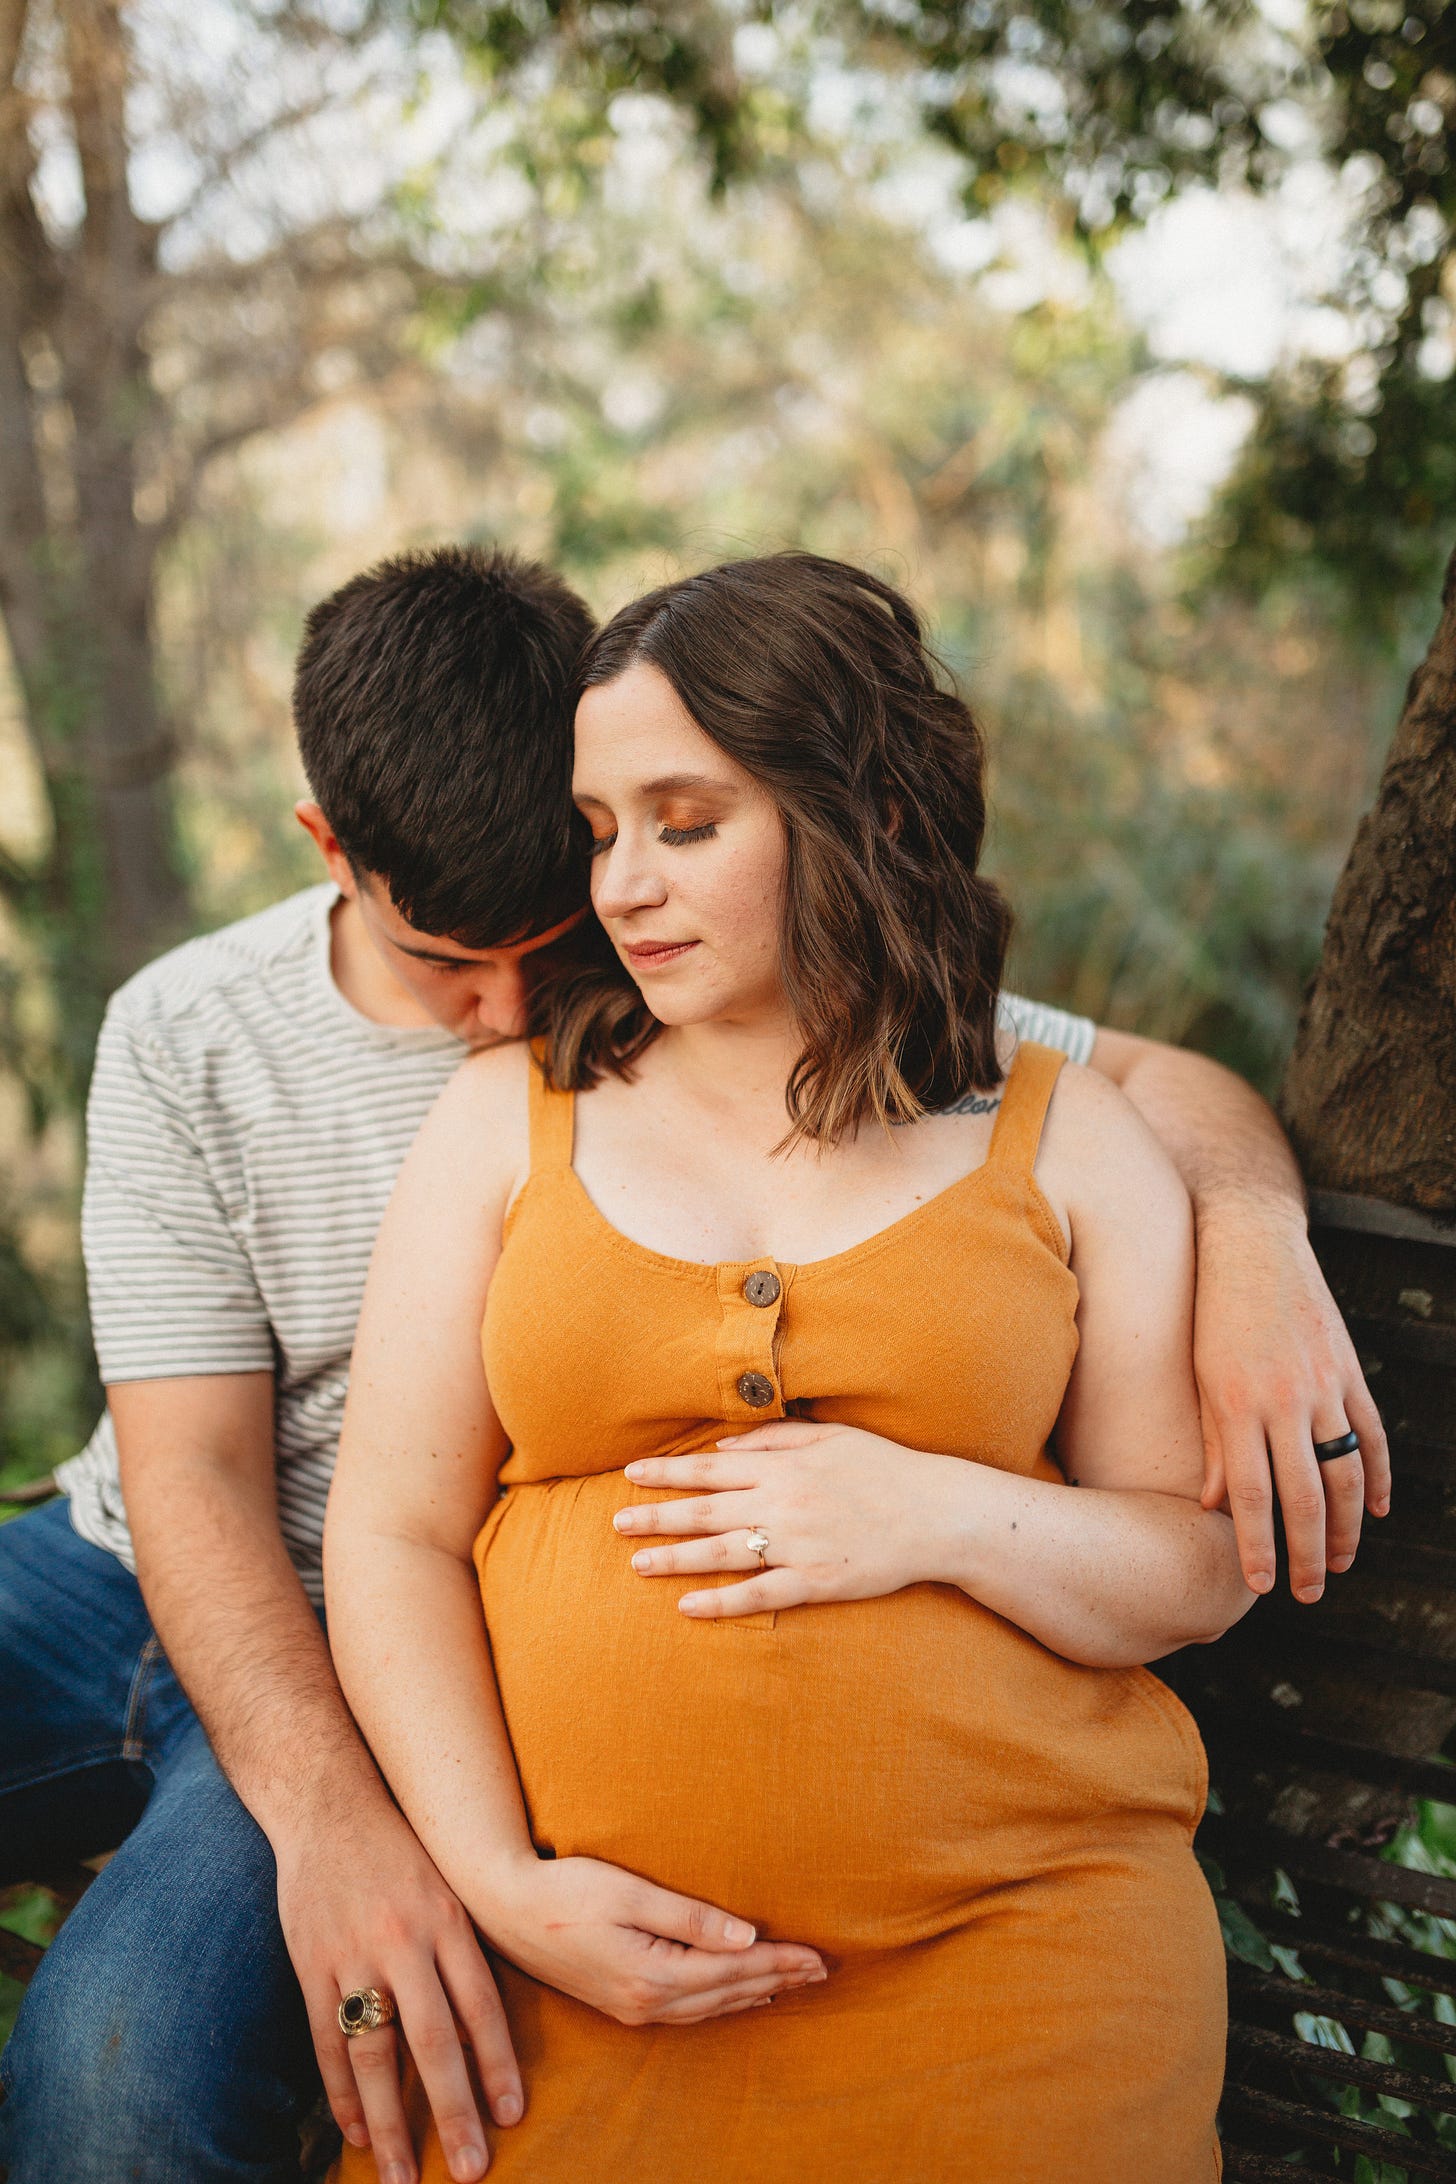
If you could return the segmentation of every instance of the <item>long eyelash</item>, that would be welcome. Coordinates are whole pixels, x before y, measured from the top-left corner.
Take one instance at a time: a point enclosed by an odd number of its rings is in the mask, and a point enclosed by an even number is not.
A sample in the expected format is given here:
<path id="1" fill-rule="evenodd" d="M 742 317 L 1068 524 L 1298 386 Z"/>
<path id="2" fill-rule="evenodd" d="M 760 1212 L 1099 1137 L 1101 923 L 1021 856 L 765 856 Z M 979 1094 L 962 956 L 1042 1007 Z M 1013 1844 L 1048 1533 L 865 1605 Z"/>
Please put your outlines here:
<path id="1" fill-rule="evenodd" d="M 589 856 L 593 859 L 605 853 L 613 847 L 617 838 L 615 833 L 609 836 L 599 837 L 593 837 L 589 850 Z"/>
<path id="2" fill-rule="evenodd" d="M 714 836 L 717 830 L 715 822 L 709 822 L 691 829 L 676 829 L 665 825 L 660 831 L 659 840 L 668 846 L 678 846 L 697 842 Z"/>

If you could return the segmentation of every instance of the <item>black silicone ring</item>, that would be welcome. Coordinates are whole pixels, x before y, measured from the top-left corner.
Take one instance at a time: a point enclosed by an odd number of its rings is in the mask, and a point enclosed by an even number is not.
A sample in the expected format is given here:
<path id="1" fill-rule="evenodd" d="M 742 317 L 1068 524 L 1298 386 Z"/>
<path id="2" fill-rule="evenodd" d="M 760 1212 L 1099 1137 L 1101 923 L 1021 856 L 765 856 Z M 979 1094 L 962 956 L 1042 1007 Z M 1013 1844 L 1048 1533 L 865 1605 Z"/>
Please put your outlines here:
<path id="1" fill-rule="evenodd" d="M 1314 1454 L 1321 1464 L 1339 1459 L 1360 1452 L 1359 1435 L 1352 1429 L 1338 1438 L 1314 1443 Z"/>

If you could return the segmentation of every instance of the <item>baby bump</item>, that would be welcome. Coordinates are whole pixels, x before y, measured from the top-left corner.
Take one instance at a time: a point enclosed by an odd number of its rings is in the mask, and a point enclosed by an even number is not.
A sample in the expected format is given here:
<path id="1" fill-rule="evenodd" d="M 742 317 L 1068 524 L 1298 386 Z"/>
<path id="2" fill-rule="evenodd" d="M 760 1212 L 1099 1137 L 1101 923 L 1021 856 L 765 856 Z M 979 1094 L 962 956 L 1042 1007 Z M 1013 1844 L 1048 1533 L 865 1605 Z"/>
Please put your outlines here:
<path id="1" fill-rule="evenodd" d="M 978 1894 L 1085 1858 L 1095 1839 L 1186 1841 L 1201 1810 L 1205 1776 L 1197 1733 L 1176 1700 L 1144 1672 L 1091 1670 L 1067 1663 L 950 1586 L 920 1585 L 882 1599 L 798 1608 L 770 1617 L 704 1622 L 682 1616 L 676 1601 L 695 1581 L 639 1578 L 610 1518 L 639 1494 L 617 1473 L 511 1488 L 483 1530 L 475 1551 L 501 1699 L 538 1848 L 559 1855 L 593 1855 L 730 1908 L 773 1933 L 844 1953 L 921 1941 L 963 1924 Z"/>

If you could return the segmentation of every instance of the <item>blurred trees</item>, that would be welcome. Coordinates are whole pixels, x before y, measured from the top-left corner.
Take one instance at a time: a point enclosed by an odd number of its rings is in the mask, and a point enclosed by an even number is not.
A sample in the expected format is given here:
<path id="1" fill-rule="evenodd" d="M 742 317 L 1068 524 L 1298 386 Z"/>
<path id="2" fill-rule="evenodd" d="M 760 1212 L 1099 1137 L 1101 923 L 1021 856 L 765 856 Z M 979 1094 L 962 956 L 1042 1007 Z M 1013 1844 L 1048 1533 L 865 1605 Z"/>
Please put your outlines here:
<path id="1" fill-rule="evenodd" d="M 812 106 L 814 73 L 827 63 L 903 82 L 929 135 L 961 156 L 967 208 L 985 210 L 1031 188 L 1058 201 L 1070 230 L 1088 249 L 1193 184 L 1275 193 L 1298 164 L 1317 157 L 1342 178 L 1352 214 L 1346 259 L 1328 305 L 1346 327 L 1332 354 L 1294 358 L 1259 390 L 1261 417 L 1216 539 L 1218 569 L 1254 590 L 1301 557 L 1340 580 L 1351 613 L 1387 633 L 1412 588 L 1430 585 L 1445 556 L 1437 516 L 1456 504 L 1446 338 L 1456 316 L 1456 13 L 1442 0 L 1131 0 L 760 0 L 746 10 L 699 0 L 409 0 L 415 20 L 446 24 L 505 86 L 520 84 L 546 58 L 578 83 L 658 89 L 686 107 L 720 186 L 781 154 L 786 126 Z"/>
<path id="2" fill-rule="evenodd" d="M 164 708 L 154 642 L 158 561 L 189 515 L 200 479 L 219 452 L 286 420 L 319 395 L 325 372 L 380 371 L 395 361 L 413 266 L 358 200 L 346 207 L 334 189 L 311 195 L 298 169 L 290 202 L 263 178 L 307 154 L 302 132 L 321 112 L 359 110 L 367 83 L 366 35 L 331 11 L 238 7 L 225 32 L 196 40 L 186 9 L 130 8 L 120 0 L 0 0 L 0 607 L 47 808 L 48 840 L 38 857 L 0 862 L 3 897 L 40 952 L 58 1001 L 56 1036 L 37 1095 L 73 1100 L 85 1081 L 99 1010 L 112 985 L 189 928 L 191 907 L 172 809 L 178 735 Z"/>

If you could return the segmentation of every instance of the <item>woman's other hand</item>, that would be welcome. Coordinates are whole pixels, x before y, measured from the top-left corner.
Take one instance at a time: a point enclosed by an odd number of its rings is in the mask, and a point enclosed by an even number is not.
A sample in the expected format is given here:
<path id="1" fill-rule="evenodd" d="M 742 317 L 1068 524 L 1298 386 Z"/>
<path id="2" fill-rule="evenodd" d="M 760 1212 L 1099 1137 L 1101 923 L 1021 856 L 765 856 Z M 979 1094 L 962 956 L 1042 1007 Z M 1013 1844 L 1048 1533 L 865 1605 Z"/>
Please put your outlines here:
<path id="1" fill-rule="evenodd" d="M 626 2025 L 690 2024 L 768 2003 L 774 1996 L 828 1977 L 818 1952 L 795 1943 L 759 1941 L 751 1924 L 711 1906 L 663 1888 L 607 1863 L 582 1856 L 551 1860 L 532 1856 L 516 1863 L 492 1891 L 492 1907 L 483 1922 L 492 1945 L 523 1971 Z"/>
<path id="2" fill-rule="evenodd" d="M 627 1507 L 613 1518 L 617 1530 L 629 1537 L 668 1535 L 673 1544 L 641 1546 L 632 1556 L 633 1568 L 648 1577 L 748 1572 L 744 1582 L 684 1594 L 678 1605 L 688 1615 L 711 1618 L 781 1610 L 808 1603 L 884 1596 L 913 1583 L 952 1577 L 947 1550 L 961 1496 L 968 1468 L 958 1459 L 911 1450 L 856 1427 L 783 1419 L 720 1442 L 715 1451 L 634 1462 L 625 1471 L 633 1485 L 684 1492 L 690 1498 Z M 746 1542 L 753 1531 L 768 1538 L 767 1568 Z"/>

